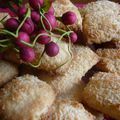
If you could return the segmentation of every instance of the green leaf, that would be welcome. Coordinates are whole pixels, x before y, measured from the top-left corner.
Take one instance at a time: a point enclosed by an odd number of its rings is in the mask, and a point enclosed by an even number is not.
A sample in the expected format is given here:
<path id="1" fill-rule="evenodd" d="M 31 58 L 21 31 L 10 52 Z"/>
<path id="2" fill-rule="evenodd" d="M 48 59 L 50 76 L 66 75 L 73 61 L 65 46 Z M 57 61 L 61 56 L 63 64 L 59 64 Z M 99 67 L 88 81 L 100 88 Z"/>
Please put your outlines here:
<path id="1" fill-rule="evenodd" d="M 50 0 L 44 0 L 44 7 L 43 8 L 46 13 L 49 9 L 51 5 Z"/>

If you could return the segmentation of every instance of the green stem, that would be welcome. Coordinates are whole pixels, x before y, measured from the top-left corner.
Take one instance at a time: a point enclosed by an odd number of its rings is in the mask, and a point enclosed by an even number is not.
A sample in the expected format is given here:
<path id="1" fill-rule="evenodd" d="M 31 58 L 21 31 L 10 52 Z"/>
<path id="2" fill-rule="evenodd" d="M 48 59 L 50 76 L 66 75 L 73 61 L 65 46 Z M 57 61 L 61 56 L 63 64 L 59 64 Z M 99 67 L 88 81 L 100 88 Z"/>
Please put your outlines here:
<path id="1" fill-rule="evenodd" d="M 70 38 L 70 36 L 68 36 L 69 39 L 68 50 L 71 56 L 71 59 L 73 59 L 73 54 L 71 50 L 71 46 L 72 44 Z"/>
<path id="2" fill-rule="evenodd" d="M 56 30 L 64 33 L 68 31 L 66 31 L 64 30 L 59 28 L 56 28 Z"/>
<path id="3" fill-rule="evenodd" d="M 61 37 L 60 36 L 59 40 L 62 40 L 63 37 L 67 35 L 70 36 L 68 35 L 74 31 L 69 31 L 64 33 L 63 33 Z"/>
<path id="4" fill-rule="evenodd" d="M 71 30 L 68 25 L 67 28 L 70 32 Z"/>
<path id="5" fill-rule="evenodd" d="M 19 26 L 16 32 L 16 36 L 18 36 L 19 31 L 28 17 L 30 17 L 31 13 L 31 11 L 29 7 L 25 17 Z"/>
<path id="6" fill-rule="evenodd" d="M 0 44 L 0 47 L 7 48 L 9 46 L 5 45 Z"/>
<path id="7" fill-rule="evenodd" d="M 10 40 L 11 39 L 2 39 L 1 41 L 0 39 L 0 44 L 2 42 L 6 42 Z"/>
<path id="8" fill-rule="evenodd" d="M 18 53 L 19 53 L 19 50 L 17 48 L 13 48 L 13 50 Z"/>
<path id="9" fill-rule="evenodd" d="M 51 37 L 51 35 L 47 34 L 43 34 L 45 33 L 41 34 L 38 34 L 35 38 L 32 44 L 22 41 L 21 42 L 26 45 L 30 47 L 34 47 L 39 37 L 45 35 Z"/>
<path id="10" fill-rule="evenodd" d="M 69 59 L 65 61 L 65 62 L 58 66 L 57 66 L 56 70 L 61 67 L 67 63 L 71 60 L 73 59 L 73 55 L 71 49 L 71 44 L 72 44 L 68 33 L 69 42 L 68 46 L 68 50 L 71 57 L 69 61 Z M 69 32 L 70 33 L 73 31 Z M 64 49 L 63 48 L 63 50 L 64 50 Z"/>
<path id="11" fill-rule="evenodd" d="M 48 31 L 52 31 L 52 27 L 49 21 L 48 20 L 40 10 L 40 14 L 42 17 L 41 18 L 41 22 L 43 27 L 45 31 L 50 32 Z M 51 30 L 47 30 L 43 22 L 43 18 L 48 22 L 50 29 Z"/>
<path id="12" fill-rule="evenodd" d="M 2 30 L 2 33 L 5 33 L 10 35 L 14 37 L 15 37 L 17 36 L 13 33 L 7 30 Z"/>
<path id="13" fill-rule="evenodd" d="M 0 22 L 1 23 L 3 24 L 5 19 L 9 16 L 7 15 L 1 19 Z"/>
<path id="14" fill-rule="evenodd" d="M 29 63 L 32 67 L 37 68 L 40 66 L 41 62 L 41 60 L 45 52 L 45 48 L 40 56 L 39 61 L 37 65 L 35 65 L 31 63 Z"/>

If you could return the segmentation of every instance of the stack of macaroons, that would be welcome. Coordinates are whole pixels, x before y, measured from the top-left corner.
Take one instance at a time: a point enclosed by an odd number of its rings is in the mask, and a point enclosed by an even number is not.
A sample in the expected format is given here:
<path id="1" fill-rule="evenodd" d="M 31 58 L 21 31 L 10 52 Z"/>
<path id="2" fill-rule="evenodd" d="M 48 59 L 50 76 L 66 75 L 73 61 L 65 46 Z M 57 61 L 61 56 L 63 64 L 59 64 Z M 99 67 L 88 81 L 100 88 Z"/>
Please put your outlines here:
<path id="1" fill-rule="evenodd" d="M 13 45 L 17 46 L 18 54 L 11 48 L 7 49 L 4 53 L 0 53 L 0 75 L 0 120 L 120 120 L 120 47 L 118 43 L 120 43 L 120 19 L 119 15 L 120 9 L 120 5 L 114 2 L 103 0 L 89 3 L 84 6 L 78 8 L 69 0 L 57 0 L 53 1 L 49 10 L 44 13 L 42 9 L 44 8 L 45 0 L 29 0 L 31 13 L 25 21 L 18 33 L 17 38 L 14 38 Z M 25 4 L 18 9 L 18 19 L 10 17 L 4 25 L 8 32 L 11 32 L 9 36 L 16 34 L 16 30 L 28 11 Z M 31 44 L 34 40 L 37 33 L 38 41 L 31 48 Z M 70 35 L 66 36 L 61 39 L 61 33 L 66 34 L 67 31 Z M 0 36 L 0 38 L 4 38 L 9 37 L 5 34 L 4 36 Z M 43 16 L 43 27 L 40 20 Z M 39 9 L 41 10 L 42 14 L 39 13 Z M 71 41 L 67 40 L 70 36 Z M 77 42 L 73 41 L 78 38 Z M 75 33 L 81 33 L 77 35 L 77 37 Z M 0 46 L 2 43 L 0 39 Z M 75 44 L 71 44 L 75 42 Z"/>

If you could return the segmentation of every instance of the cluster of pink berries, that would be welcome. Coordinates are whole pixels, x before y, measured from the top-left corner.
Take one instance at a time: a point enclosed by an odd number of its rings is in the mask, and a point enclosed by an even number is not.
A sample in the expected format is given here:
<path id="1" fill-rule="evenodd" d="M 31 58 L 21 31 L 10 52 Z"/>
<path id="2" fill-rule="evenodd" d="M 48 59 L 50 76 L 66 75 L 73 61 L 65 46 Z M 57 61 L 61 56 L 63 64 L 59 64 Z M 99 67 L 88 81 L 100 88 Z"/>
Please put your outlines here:
<path id="1" fill-rule="evenodd" d="M 15 18 L 9 18 L 4 24 L 4 32 L 5 32 L 12 36 L 13 37 L 10 37 L 15 48 L 19 51 L 20 57 L 23 61 L 27 62 L 31 62 L 35 60 L 35 57 L 34 44 L 31 44 L 35 42 L 35 41 L 41 44 L 45 45 L 45 52 L 48 56 L 52 57 L 56 56 L 59 52 L 59 48 L 58 44 L 51 40 L 51 33 L 54 33 L 54 31 L 57 27 L 57 19 L 54 14 L 54 9 L 52 6 L 52 1 L 50 0 L 50 6 L 48 10 L 46 12 L 44 9 L 45 5 L 44 0 L 29 0 L 29 5 L 30 3 L 31 8 L 27 7 L 24 5 L 19 8 L 17 14 L 18 16 Z M 68 11 L 61 17 L 61 22 L 65 25 L 70 25 L 74 24 L 77 20 L 75 13 Z M 67 34 L 73 44 L 74 43 L 77 41 L 77 34 L 74 32 L 72 31 Z M 31 12 L 28 12 L 28 8 L 30 11 Z"/>

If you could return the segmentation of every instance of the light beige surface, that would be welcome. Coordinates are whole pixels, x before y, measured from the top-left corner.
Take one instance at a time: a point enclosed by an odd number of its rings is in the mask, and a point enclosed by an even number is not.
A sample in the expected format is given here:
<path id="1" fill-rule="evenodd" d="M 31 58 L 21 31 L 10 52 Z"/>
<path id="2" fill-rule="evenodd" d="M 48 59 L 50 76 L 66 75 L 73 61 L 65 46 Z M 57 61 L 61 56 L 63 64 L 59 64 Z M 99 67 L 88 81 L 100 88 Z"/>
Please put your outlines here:
<path id="1" fill-rule="evenodd" d="M 120 59 L 120 49 L 98 49 L 96 53 L 101 57 L 103 57 L 111 59 Z"/>
<path id="2" fill-rule="evenodd" d="M 120 80 L 120 75 L 113 73 L 101 72 L 97 72 L 99 73 L 94 74 L 91 79 L 92 80 L 104 80 L 108 79 L 109 80 L 114 80 L 112 81 L 116 80 Z"/>
<path id="3" fill-rule="evenodd" d="M 45 113 L 52 104 L 55 98 L 55 93 L 52 89 L 48 84 L 44 82 L 39 80 L 38 78 L 31 75 L 26 75 L 17 78 L 13 80 L 7 84 L 1 89 L 0 90 L 0 118 L 3 120 L 39 120 L 41 114 Z"/>
<path id="4" fill-rule="evenodd" d="M 89 3 L 97 0 L 70 0 L 74 3 Z M 119 0 L 110 0 L 116 2 L 120 2 Z"/>
<path id="5" fill-rule="evenodd" d="M 4 61 L 1 60 L 0 63 L 0 87 L 4 84 L 8 82 L 8 81 L 12 79 L 16 76 L 18 75 L 18 70 L 17 66 L 14 65 L 8 62 Z"/>
<path id="6" fill-rule="evenodd" d="M 101 57 L 101 61 L 97 64 L 97 67 L 103 71 L 107 72 L 111 72 L 120 74 L 120 49 L 98 49 L 96 53 Z"/>
<path id="7" fill-rule="evenodd" d="M 83 32 L 85 36 L 88 43 L 90 44 L 95 43 L 99 44 L 113 40 L 113 39 L 117 41 L 120 40 L 120 17 L 119 13 L 120 9 L 120 5 L 116 3 L 108 1 L 109 0 L 100 0 L 102 1 L 93 2 L 88 4 L 84 9 L 82 13 L 84 13 L 83 22 Z"/>
<path id="8" fill-rule="evenodd" d="M 62 101 L 56 101 L 49 111 L 47 115 L 46 113 L 42 118 L 42 120 L 95 120 L 94 116 L 84 109 L 83 105 L 77 102 L 68 100 L 69 101 L 65 100 L 67 101 L 60 100 Z"/>
<path id="9" fill-rule="evenodd" d="M 82 28 L 82 19 L 77 7 L 74 5 L 73 4 L 70 0 L 55 0 L 55 2 L 53 2 L 53 6 L 55 10 L 55 16 L 60 17 L 66 12 L 68 11 L 72 11 L 76 14 L 77 18 L 77 21 L 74 25 L 70 26 L 71 29 L 78 30 Z M 64 26 L 61 22 L 59 26 L 59 27 L 63 27 L 64 29 Z"/>
<path id="10" fill-rule="evenodd" d="M 91 69 L 99 60 L 98 56 L 93 52 L 90 48 L 82 46 L 76 46 L 78 45 L 74 46 L 73 55 L 73 61 L 72 59 L 71 63 L 66 71 L 63 75 L 54 75 L 46 74 L 43 76 L 40 72 L 39 76 L 41 79 L 46 80 L 47 80 L 49 84 L 50 84 L 54 87 L 58 94 L 58 98 L 67 99 L 77 100 L 80 101 L 81 99 L 81 94 L 85 85 L 81 80 L 81 79 L 89 69 Z M 64 65 L 63 68 L 64 70 Z M 50 77 L 47 77 L 48 76 Z"/>
<path id="11" fill-rule="evenodd" d="M 108 75 L 103 74 L 103 76 L 101 76 L 102 73 L 99 73 L 101 75 L 97 75 L 99 77 L 96 77 L 96 74 L 95 77 L 92 78 L 84 90 L 83 95 L 83 99 L 86 104 L 90 107 L 102 112 L 105 114 L 106 114 L 116 119 L 116 120 L 120 120 L 120 108 L 119 110 L 120 106 L 120 76 L 116 76 L 116 77 L 112 74 L 111 76 L 109 72 Z"/>
<path id="12" fill-rule="evenodd" d="M 101 70 L 105 72 L 109 72 L 116 73 L 120 74 L 120 59 L 115 59 L 111 60 L 113 59 L 103 58 L 97 65 L 97 67 Z"/>

